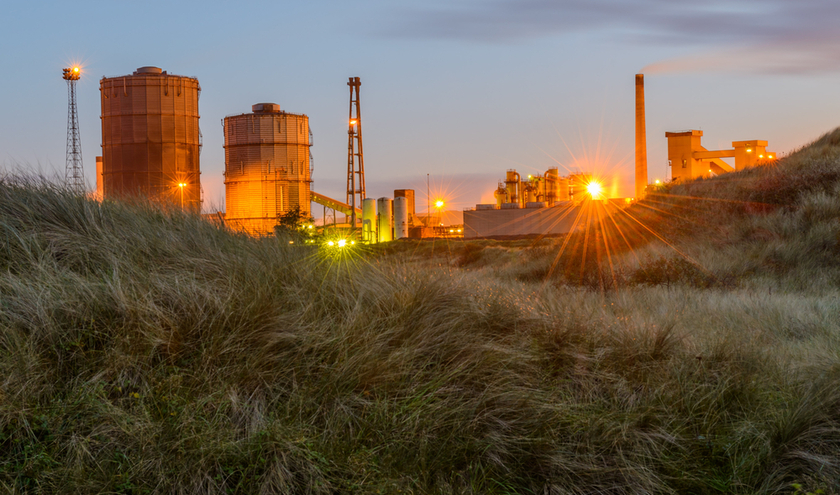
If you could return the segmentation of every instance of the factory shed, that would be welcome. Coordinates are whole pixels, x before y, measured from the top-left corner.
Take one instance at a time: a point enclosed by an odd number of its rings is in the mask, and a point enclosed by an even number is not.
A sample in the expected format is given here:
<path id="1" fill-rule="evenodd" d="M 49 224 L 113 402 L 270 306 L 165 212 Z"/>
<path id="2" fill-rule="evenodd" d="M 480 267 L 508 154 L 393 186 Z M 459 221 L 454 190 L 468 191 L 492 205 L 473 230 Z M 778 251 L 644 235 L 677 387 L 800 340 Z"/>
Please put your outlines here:
<path id="1" fill-rule="evenodd" d="M 564 234 L 571 231 L 575 221 L 580 212 L 580 204 L 574 205 L 570 202 L 559 202 L 555 207 L 516 208 L 508 208 L 496 209 L 494 205 L 478 205 L 475 210 L 464 211 L 464 239 Z"/>

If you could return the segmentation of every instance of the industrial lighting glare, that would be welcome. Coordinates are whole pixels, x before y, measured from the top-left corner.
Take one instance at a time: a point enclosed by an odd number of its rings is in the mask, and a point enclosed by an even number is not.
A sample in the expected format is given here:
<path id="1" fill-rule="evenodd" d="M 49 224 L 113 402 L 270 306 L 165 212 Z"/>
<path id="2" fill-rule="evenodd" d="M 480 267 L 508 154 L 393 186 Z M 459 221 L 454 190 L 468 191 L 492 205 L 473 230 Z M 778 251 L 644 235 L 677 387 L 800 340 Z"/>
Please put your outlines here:
<path id="1" fill-rule="evenodd" d="M 350 120 L 350 124 L 353 125 L 354 125 L 358 122 L 354 119 L 352 120 Z"/>
<path id="2" fill-rule="evenodd" d="M 443 200 L 436 200 L 435 205 L 435 207 L 439 209 L 443 207 L 445 203 L 444 202 Z"/>
<path id="3" fill-rule="evenodd" d="M 338 247 L 344 247 L 346 243 L 346 240 L 342 239 L 338 241 Z"/>
<path id="4" fill-rule="evenodd" d="M 661 181 L 657 179 L 656 181 L 655 179 L 655 184 L 657 184 L 657 185 L 661 183 Z"/>
<path id="5" fill-rule="evenodd" d="M 600 195 L 601 194 L 602 188 L 601 184 L 596 182 L 590 182 L 587 186 L 587 190 L 590 195 L 594 198 Z"/>
<path id="6" fill-rule="evenodd" d="M 750 149 L 749 147 L 746 151 L 747 153 L 751 153 L 752 151 L 751 147 Z"/>
<path id="7" fill-rule="evenodd" d="M 328 246 L 333 246 L 335 245 L 334 241 L 328 241 Z"/>

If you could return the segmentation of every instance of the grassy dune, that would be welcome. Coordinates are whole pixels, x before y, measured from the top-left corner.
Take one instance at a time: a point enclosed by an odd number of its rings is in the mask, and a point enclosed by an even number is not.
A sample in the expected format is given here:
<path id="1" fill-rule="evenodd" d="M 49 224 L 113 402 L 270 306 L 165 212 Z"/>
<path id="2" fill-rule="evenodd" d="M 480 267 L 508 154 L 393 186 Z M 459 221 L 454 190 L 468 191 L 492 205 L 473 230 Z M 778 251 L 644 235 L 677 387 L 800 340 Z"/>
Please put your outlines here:
<path id="1" fill-rule="evenodd" d="M 231 234 L 190 215 L 143 205 L 91 202 L 42 182 L 7 178 L 0 188 L 0 491 L 14 493 L 516 493 L 553 494 L 838 492 L 840 481 L 840 130 L 777 164 L 667 188 L 634 208 L 610 230 L 541 241 L 401 243 L 339 255 L 321 248 Z"/>

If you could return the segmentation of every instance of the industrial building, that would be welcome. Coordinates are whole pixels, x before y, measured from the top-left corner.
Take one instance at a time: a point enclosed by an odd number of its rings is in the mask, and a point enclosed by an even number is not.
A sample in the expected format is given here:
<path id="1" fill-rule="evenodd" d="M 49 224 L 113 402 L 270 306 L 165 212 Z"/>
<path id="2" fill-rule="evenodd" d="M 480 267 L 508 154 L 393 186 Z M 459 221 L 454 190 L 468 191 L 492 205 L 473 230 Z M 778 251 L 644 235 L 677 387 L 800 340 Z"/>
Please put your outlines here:
<path id="1" fill-rule="evenodd" d="M 736 141 L 732 142 L 733 149 L 723 150 L 708 150 L 701 145 L 702 130 L 690 130 L 679 132 L 666 132 L 666 137 L 668 141 L 668 158 L 671 169 L 671 180 L 689 180 L 704 177 L 708 177 L 751 167 L 763 162 L 775 160 L 776 153 L 767 151 L 768 142 L 762 140 Z M 734 158 L 735 168 L 728 164 L 721 158 Z"/>
<path id="2" fill-rule="evenodd" d="M 130 75 L 115 77 L 103 77 L 100 81 L 102 141 L 101 173 L 97 172 L 97 188 L 105 199 L 121 197 L 144 196 L 198 211 L 201 206 L 200 163 L 201 136 L 199 128 L 199 96 L 201 90 L 198 79 L 170 74 L 157 67 L 140 67 Z"/>
<path id="3" fill-rule="evenodd" d="M 529 175 L 523 179 L 515 169 L 507 170 L 505 181 L 500 181 L 494 195 L 496 204 L 478 204 L 475 208 L 464 211 L 463 238 L 527 236 L 532 235 L 550 235 L 566 233 L 570 231 L 580 210 L 581 202 L 585 200 L 602 199 L 594 187 L 601 187 L 591 174 L 577 173 L 564 177 L 559 175 L 557 168 L 551 168 L 543 175 Z"/>
<path id="4" fill-rule="evenodd" d="M 252 106 L 252 112 L 225 117 L 223 121 L 225 157 L 225 188 L 226 208 L 225 221 L 229 226 L 258 235 L 273 233 L 279 217 L 298 206 L 304 216 L 310 216 L 311 154 L 312 138 L 307 115 L 284 112 L 276 103 L 260 103 Z"/>

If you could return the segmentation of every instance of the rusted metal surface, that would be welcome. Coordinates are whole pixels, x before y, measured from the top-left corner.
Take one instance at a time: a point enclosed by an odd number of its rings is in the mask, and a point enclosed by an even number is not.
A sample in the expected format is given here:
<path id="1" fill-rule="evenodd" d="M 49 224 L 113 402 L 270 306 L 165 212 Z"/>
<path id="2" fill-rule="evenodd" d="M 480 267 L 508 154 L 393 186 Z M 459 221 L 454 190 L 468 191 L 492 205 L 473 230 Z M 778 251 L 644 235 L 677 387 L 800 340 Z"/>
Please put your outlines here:
<path id="1" fill-rule="evenodd" d="M 132 196 L 145 196 L 198 210 L 201 205 L 200 173 L 199 82 L 195 78 L 173 75 L 154 67 L 142 67 L 130 75 L 100 79 L 102 139 L 102 166 L 103 194 L 105 198 Z"/>

